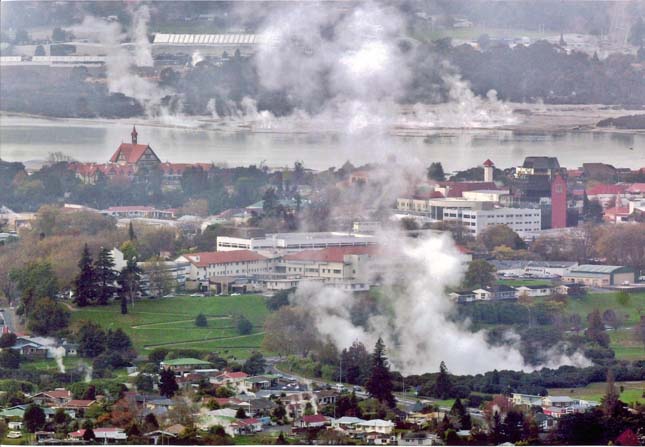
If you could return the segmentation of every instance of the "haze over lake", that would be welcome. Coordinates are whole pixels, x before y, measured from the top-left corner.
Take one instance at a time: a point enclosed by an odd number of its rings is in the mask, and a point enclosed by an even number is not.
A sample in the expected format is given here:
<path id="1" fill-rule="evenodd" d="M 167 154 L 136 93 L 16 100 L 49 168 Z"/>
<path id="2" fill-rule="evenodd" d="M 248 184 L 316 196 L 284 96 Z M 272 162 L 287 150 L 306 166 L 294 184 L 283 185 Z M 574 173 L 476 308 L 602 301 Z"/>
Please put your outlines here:
<path id="1" fill-rule="evenodd" d="M 120 143 L 129 141 L 132 124 L 136 124 L 140 143 L 149 143 L 163 161 L 180 162 L 207 162 L 235 166 L 265 163 L 270 166 L 291 166 L 297 160 L 303 161 L 306 167 L 321 170 L 334 166 L 339 167 L 347 160 L 356 165 L 382 160 L 392 155 L 399 157 L 414 157 L 425 164 L 439 160 L 449 171 L 469 168 L 490 157 L 499 167 L 509 167 L 521 163 L 526 156 L 541 155 L 558 157 L 560 164 L 571 168 L 579 166 L 584 162 L 605 162 L 620 167 L 639 167 L 645 165 L 645 134 L 594 132 L 527 133 L 501 130 L 439 130 L 428 133 L 428 137 L 413 137 L 363 133 L 356 137 L 338 134 L 284 133 L 209 130 L 151 126 L 138 121 L 91 121 L 4 116 L 0 120 L 0 154 L 3 159 L 12 161 L 45 160 L 50 152 L 62 152 L 80 161 L 106 162 Z"/>

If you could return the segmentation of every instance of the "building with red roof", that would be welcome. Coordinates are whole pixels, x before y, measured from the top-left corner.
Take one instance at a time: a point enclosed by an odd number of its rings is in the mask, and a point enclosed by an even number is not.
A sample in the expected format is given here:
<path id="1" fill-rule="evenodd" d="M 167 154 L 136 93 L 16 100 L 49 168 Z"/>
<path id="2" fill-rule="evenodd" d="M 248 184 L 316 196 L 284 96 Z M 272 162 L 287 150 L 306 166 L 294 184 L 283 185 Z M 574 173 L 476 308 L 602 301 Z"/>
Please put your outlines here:
<path id="1" fill-rule="evenodd" d="M 223 278 L 247 277 L 271 273 L 273 270 L 274 261 L 256 252 L 249 250 L 233 250 L 231 251 L 205 252 L 185 254 L 176 259 L 176 263 L 185 265 L 183 274 L 185 275 L 188 288 L 207 287 L 210 280 L 216 277 Z"/>
<path id="2" fill-rule="evenodd" d="M 317 428 L 322 427 L 330 423 L 330 420 L 325 416 L 321 414 L 316 414 L 312 415 L 305 415 L 299 418 L 294 422 L 294 426 L 298 428 Z"/>
<path id="3" fill-rule="evenodd" d="M 161 161 L 156 154 L 148 144 L 138 144 L 138 133 L 134 125 L 131 134 L 131 143 L 122 143 L 117 149 L 110 159 L 110 163 L 121 165 L 127 165 L 134 166 L 138 169 L 143 168 L 150 168 L 159 166 Z"/>
<path id="4" fill-rule="evenodd" d="M 601 184 L 603 183 L 588 187 L 585 190 L 588 200 L 596 200 L 605 208 L 616 205 L 620 206 L 620 203 L 616 204 L 616 199 L 627 191 L 629 185 L 625 184 Z"/>

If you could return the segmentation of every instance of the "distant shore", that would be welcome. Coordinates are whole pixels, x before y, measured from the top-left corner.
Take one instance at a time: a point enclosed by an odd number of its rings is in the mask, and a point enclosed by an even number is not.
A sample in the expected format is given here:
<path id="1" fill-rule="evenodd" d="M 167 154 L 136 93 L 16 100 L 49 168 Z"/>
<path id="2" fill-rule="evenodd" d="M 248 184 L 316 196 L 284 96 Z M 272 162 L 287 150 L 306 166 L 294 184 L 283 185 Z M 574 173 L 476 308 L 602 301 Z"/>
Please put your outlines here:
<path id="1" fill-rule="evenodd" d="M 485 132 L 489 130 L 497 131 L 504 130 L 522 133 L 581 132 L 644 134 L 645 129 L 624 129 L 597 126 L 598 122 L 605 119 L 645 112 L 604 105 L 562 105 L 514 103 L 506 103 L 521 122 L 516 124 L 482 127 L 453 127 L 417 126 L 413 127 L 395 126 L 390 129 L 389 133 L 396 136 L 417 137 L 424 137 L 436 132 L 470 131 Z M 272 128 L 260 127 L 258 120 L 230 119 L 215 119 L 209 116 L 142 117 L 122 118 L 72 118 L 0 111 L 0 127 L 4 118 L 23 118 L 33 120 L 42 120 L 48 125 L 59 122 L 63 124 L 76 123 L 82 125 L 104 125 L 137 123 L 151 127 L 180 129 L 232 133 L 241 132 L 291 134 L 322 133 L 341 133 L 341 130 L 308 128 L 299 126 Z M 32 120 L 28 125 L 36 125 Z"/>

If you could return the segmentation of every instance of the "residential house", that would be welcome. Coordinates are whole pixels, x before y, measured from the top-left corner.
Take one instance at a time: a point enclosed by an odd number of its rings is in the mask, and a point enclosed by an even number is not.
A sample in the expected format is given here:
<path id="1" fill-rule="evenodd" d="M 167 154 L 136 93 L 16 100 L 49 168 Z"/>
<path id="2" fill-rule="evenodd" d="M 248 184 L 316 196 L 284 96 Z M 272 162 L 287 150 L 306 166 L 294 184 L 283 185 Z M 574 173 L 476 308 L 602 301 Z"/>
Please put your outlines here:
<path id="1" fill-rule="evenodd" d="M 325 416 L 321 414 L 316 414 L 314 415 L 304 415 L 298 418 L 294 421 L 293 426 L 297 428 L 320 428 L 330 423 L 330 420 Z"/>
<path id="2" fill-rule="evenodd" d="M 374 419 L 361 422 L 356 424 L 356 430 L 360 432 L 365 432 L 369 433 L 374 432 L 382 434 L 390 435 L 394 428 L 395 424 L 391 421 L 379 419 Z"/>
<path id="3" fill-rule="evenodd" d="M 543 400 L 543 396 L 525 394 L 517 393 L 513 393 L 511 399 L 513 405 L 520 406 L 530 406 L 528 407 L 537 406 L 542 406 Z"/>
<path id="4" fill-rule="evenodd" d="M 478 299 L 476 294 L 471 290 L 463 290 L 461 291 L 455 291 L 448 294 L 449 297 L 454 301 L 458 303 L 466 303 L 475 301 Z"/>
<path id="5" fill-rule="evenodd" d="M 261 420 L 256 418 L 249 418 L 247 419 L 239 419 L 231 423 L 227 426 L 225 428 L 226 433 L 233 437 L 237 435 L 252 434 L 257 433 L 262 431 L 262 426 L 263 424 Z"/>
<path id="6" fill-rule="evenodd" d="M 37 340 L 37 338 L 27 337 L 18 337 L 16 342 L 12 348 L 13 349 L 19 351 L 21 355 L 27 358 L 32 359 L 44 359 L 49 357 L 50 348 L 45 344 Z"/>
<path id="7" fill-rule="evenodd" d="M 356 424 L 361 423 L 366 421 L 360 418 L 347 416 L 342 417 L 337 419 L 331 419 L 331 424 L 332 428 L 339 429 L 346 431 L 356 431 Z"/>
<path id="8" fill-rule="evenodd" d="M 479 289 L 473 291 L 477 300 L 505 300 L 516 299 L 516 293 L 515 288 L 509 286 L 503 285 L 496 285 L 494 286 L 489 286 Z"/>
<path id="9" fill-rule="evenodd" d="M 286 410 L 288 418 L 294 420 L 304 416 L 306 411 L 314 407 L 315 401 L 315 395 L 308 392 L 295 392 L 280 398 L 280 400 Z"/>
<path id="10" fill-rule="evenodd" d="M 539 297 L 550 296 L 553 292 L 553 288 L 548 285 L 524 285 L 515 288 L 516 292 L 516 297 L 524 297 L 522 296 L 531 297 Z"/>
<path id="11" fill-rule="evenodd" d="M 335 405 L 336 402 L 339 395 L 338 391 L 332 390 L 321 390 L 314 392 L 318 405 L 324 406 L 329 405 Z"/>
<path id="12" fill-rule="evenodd" d="M 57 389 L 50 391 L 39 392 L 31 397 L 33 403 L 41 407 L 61 407 L 63 406 L 72 400 L 72 393 L 64 388 L 57 388 Z"/>
<path id="13" fill-rule="evenodd" d="M 72 399 L 66 403 L 63 407 L 67 410 L 74 411 L 77 417 L 79 416 L 82 417 L 89 408 L 97 404 L 97 400 L 79 399 Z"/>
<path id="14" fill-rule="evenodd" d="M 397 445 L 402 446 L 423 446 L 444 445 L 436 434 L 420 431 L 422 432 L 408 432 L 400 433 L 397 438 Z"/>
<path id="15" fill-rule="evenodd" d="M 126 442 L 128 437 L 123 428 L 109 427 L 101 427 L 92 429 L 98 443 L 102 444 L 121 443 Z M 85 433 L 85 429 L 80 429 L 67 435 L 72 439 L 78 441 L 82 439 Z"/>
<path id="16" fill-rule="evenodd" d="M 248 414 L 253 417 L 264 416 L 269 416 L 274 409 L 279 406 L 273 401 L 269 399 L 265 398 L 258 398 L 256 399 L 252 399 L 248 401 Z"/>
<path id="17" fill-rule="evenodd" d="M 215 383 L 219 386 L 223 385 L 228 386 L 235 388 L 244 388 L 244 382 L 249 376 L 248 374 L 241 371 L 235 372 L 230 372 L 228 371 L 218 375 L 211 379 L 211 383 Z"/>
<path id="18" fill-rule="evenodd" d="M 194 358 L 176 358 L 178 359 L 166 360 L 162 361 L 160 364 L 161 369 L 169 368 L 178 376 L 193 372 L 196 369 L 207 367 L 212 365 L 209 362 Z"/>
<path id="19" fill-rule="evenodd" d="M 599 287 L 605 287 L 617 285 L 635 283 L 636 279 L 635 271 L 631 267 L 608 265 L 580 265 L 570 269 L 563 277 L 561 281 L 566 282 L 582 284 L 586 286 Z"/>
<path id="20" fill-rule="evenodd" d="M 573 283 L 569 283 L 567 284 L 561 284 L 554 287 L 554 291 L 559 294 L 569 296 L 575 296 L 575 297 L 584 295 L 585 292 L 583 284 Z"/>

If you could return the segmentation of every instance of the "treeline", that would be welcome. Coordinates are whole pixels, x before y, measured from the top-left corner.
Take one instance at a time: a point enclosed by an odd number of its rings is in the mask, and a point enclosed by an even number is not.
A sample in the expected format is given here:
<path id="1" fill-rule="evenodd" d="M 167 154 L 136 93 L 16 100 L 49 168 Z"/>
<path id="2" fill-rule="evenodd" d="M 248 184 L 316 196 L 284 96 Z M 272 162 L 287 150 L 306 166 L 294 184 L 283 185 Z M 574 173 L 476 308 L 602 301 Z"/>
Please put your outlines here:
<path id="1" fill-rule="evenodd" d="M 597 124 L 598 127 L 614 127 L 620 129 L 645 129 L 645 114 L 641 114 L 635 115 L 622 116 L 614 118 L 607 118 L 600 121 Z"/>

